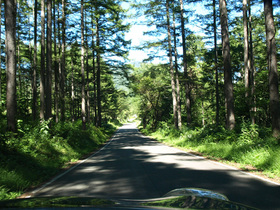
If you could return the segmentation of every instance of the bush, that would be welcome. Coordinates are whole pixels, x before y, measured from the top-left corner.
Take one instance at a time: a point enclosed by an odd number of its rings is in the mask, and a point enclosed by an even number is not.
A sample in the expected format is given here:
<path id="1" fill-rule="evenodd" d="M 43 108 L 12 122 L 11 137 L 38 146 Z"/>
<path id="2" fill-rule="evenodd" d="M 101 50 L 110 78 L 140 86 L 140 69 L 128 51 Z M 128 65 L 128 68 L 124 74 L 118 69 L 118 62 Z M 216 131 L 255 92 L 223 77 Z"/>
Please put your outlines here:
<path id="1" fill-rule="evenodd" d="M 105 134 L 102 130 L 91 125 L 89 125 L 87 130 L 82 130 L 81 122 L 70 123 L 68 122 L 54 124 L 50 121 L 44 121 L 34 126 L 21 126 L 20 129 L 21 134 L 17 136 L 11 133 L 6 133 L 4 146 L 0 148 L 0 199 L 14 198 L 24 191 L 27 188 L 31 186 L 37 185 L 56 173 L 69 162 L 77 160 L 84 155 L 93 151 L 106 141 L 110 132 L 109 131 Z"/>
<path id="2" fill-rule="evenodd" d="M 271 137 L 271 130 L 266 128 L 260 127 L 257 125 L 252 125 L 251 123 L 243 121 L 240 125 L 240 128 L 233 131 L 229 131 L 223 127 L 218 127 L 214 125 L 210 125 L 203 128 L 197 128 L 193 129 L 185 127 L 180 131 L 176 130 L 176 131 L 165 123 L 162 123 L 155 133 L 149 133 L 160 141 L 165 142 L 171 145 L 192 150 L 197 151 L 213 158 L 217 158 L 236 162 L 245 165 L 249 165 L 259 170 L 263 171 L 271 176 L 280 176 L 280 148 L 275 138 Z"/>

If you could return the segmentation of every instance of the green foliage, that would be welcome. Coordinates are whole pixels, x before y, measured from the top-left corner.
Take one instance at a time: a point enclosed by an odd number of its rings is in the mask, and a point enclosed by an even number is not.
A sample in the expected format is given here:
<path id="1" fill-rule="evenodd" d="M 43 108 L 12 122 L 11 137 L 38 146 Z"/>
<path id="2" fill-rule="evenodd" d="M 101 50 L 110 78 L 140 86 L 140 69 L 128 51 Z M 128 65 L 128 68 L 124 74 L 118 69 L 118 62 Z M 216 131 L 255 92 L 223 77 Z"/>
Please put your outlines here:
<path id="1" fill-rule="evenodd" d="M 80 157 L 93 151 L 106 141 L 107 137 L 112 134 L 115 128 L 111 124 L 108 128 L 106 133 L 102 130 L 91 125 L 88 125 L 88 130 L 82 130 L 82 124 L 80 121 L 73 123 L 66 122 L 54 124 L 50 121 L 43 121 L 34 127 L 28 126 L 20 126 L 21 137 L 17 137 L 13 134 L 6 134 L 4 147 L 1 147 L 0 152 L 0 199 L 14 198 L 24 191 L 27 188 L 31 186 L 37 185 L 51 176 L 57 173 L 60 168 L 66 166 L 69 162 L 78 160 Z M 20 121 L 18 125 L 22 125 Z"/>
<path id="2" fill-rule="evenodd" d="M 213 158 L 240 163 L 244 167 L 249 165 L 257 170 L 263 171 L 266 174 L 273 177 L 280 177 L 280 147 L 275 138 L 271 137 L 271 130 L 264 127 L 259 127 L 258 125 L 243 121 L 236 130 L 230 131 L 221 126 L 218 127 L 213 125 L 207 126 L 203 128 L 184 128 L 180 131 L 163 123 L 157 131 L 151 134 L 151 131 L 145 130 L 146 133 L 149 133 L 160 141 L 164 142 L 171 145 L 186 149 L 191 149 Z"/>

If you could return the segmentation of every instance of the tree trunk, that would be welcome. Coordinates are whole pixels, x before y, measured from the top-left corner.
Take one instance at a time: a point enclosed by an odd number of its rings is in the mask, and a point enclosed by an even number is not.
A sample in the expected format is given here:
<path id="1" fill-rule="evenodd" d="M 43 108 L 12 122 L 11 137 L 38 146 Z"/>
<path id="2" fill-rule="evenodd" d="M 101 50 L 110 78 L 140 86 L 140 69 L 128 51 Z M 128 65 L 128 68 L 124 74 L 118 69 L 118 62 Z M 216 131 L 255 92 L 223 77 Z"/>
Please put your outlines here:
<path id="1" fill-rule="evenodd" d="M 272 0 L 264 0 L 265 25 L 266 27 L 266 34 L 267 56 L 268 63 L 269 79 L 269 84 L 270 106 L 270 110 L 272 122 L 272 126 L 273 136 L 275 137 L 279 137 L 280 135 L 280 126 L 279 105 L 279 92 L 278 81 L 277 60 L 277 54 L 275 38 L 275 29 L 273 17 L 273 13 Z"/>
<path id="2" fill-rule="evenodd" d="M 213 15 L 214 23 L 213 21 L 214 27 L 214 50 L 215 60 L 214 58 L 215 66 L 215 80 L 216 98 L 216 125 L 219 125 L 220 123 L 219 118 L 219 114 L 220 108 L 219 103 L 220 99 L 219 94 L 219 81 L 218 64 L 218 58 L 217 41 L 217 32 L 216 15 L 216 0 L 213 0 Z"/>
<path id="3" fill-rule="evenodd" d="M 175 68 L 176 86 L 177 104 L 178 122 L 178 127 L 181 131 L 182 125 L 181 108 L 180 88 L 180 84 L 178 72 L 178 60 L 177 43 L 176 28 L 175 15 L 175 11 L 173 14 L 173 36 L 175 55 Z"/>
<path id="4" fill-rule="evenodd" d="M 232 77 L 231 68 L 230 46 L 229 38 L 228 23 L 228 18 L 226 5 L 226 1 L 224 0 L 219 0 L 220 10 L 220 19 L 221 23 L 222 39 L 223 59 L 224 67 L 224 77 L 225 85 L 224 83 L 225 93 L 226 113 L 226 125 L 229 130 L 233 130 L 235 126 L 234 104 L 233 89 Z"/>
<path id="5" fill-rule="evenodd" d="M 190 82 L 188 74 L 187 56 L 186 53 L 186 41 L 185 30 L 184 17 L 183 2 L 184 1 L 180 0 L 180 5 L 181 23 L 181 30 L 182 38 L 183 56 L 183 62 L 184 70 L 185 84 L 186 102 L 187 120 L 187 124 L 190 125 L 192 120 L 191 115 L 191 99 Z"/>
<path id="6" fill-rule="evenodd" d="M 248 108 L 249 106 L 249 74 L 250 70 L 249 59 L 249 45 L 248 30 L 248 26 L 247 9 L 247 4 L 248 6 L 247 0 L 243 0 L 243 19 L 244 37 L 244 75 L 245 93 L 245 98 L 247 106 Z"/>
<path id="7" fill-rule="evenodd" d="M 88 60 L 89 61 L 88 51 L 88 47 L 87 45 L 86 54 L 86 78 L 87 76 L 86 81 L 87 90 L 86 91 L 87 95 L 86 100 L 87 98 L 86 104 L 87 102 L 87 121 L 90 122 L 90 92 L 89 77 L 89 64 Z M 87 37 L 86 40 L 87 44 L 88 43 L 87 41 Z"/>
<path id="8" fill-rule="evenodd" d="M 47 0 L 47 52 L 46 77 L 46 120 L 47 120 L 52 117 L 52 0 Z"/>
<path id="9" fill-rule="evenodd" d="M 33 63 L 33 69 L 32 86 L 32 118 L 34 122 L 36 120 L 37 108 L 37 10 L 38 4 L 37 0 L 34 0 L 34 15 L 33 13 L 34 19 L 34 46 Z"/>
<path id="10" fill-rule="evenodd" d="M 170 71 L 171 81 L 172 94 L 173 104 L 173 113 L 174 125 L 177 130 L 178 128 L 178 120 L 177 103 L 176 93 L 175 82 L 174 71 L 172 55 L 171 35 L 170 19 L 169 10 L 169 0 L 166 0 L 166 10 L 167 24 L 168 40 L 169 58 Z"/>
<path id="11" fill-rule="evenodd" d="M 249 78 L 250 78 L 251 94 L 250 104 L 251 108 L 250 112 L 251 120 L 252 124 L 255 124 L 255 119 L 256 109 L 256 105 L 255 86 L 255 69 L 254 58 L 253 47 L 252 28 L 252 24 L 251 7 L 250 0 L 248 0 L 249 12 L 249 31 L 250 39 L 249 44 L 250 42 L 249 53 L 250 71 L 250 73 Z"/>
<path id="12" fill-rule="evenodd" d="M 74 84 L 74 68 L 73 59 L 71 59 L 71 66 L 72 70 L 71 81 L 71 102 L 72 102 L 70 107 L 71 107 L 72 122 L 76 121 L 75 120 L 75 111 L 74 113 L 75 107 L 75 99 Z"/>
<path id="13" fill-rule="evenodd" d="M 65 121 L 65 75 L 66 73 L 65 66 L 66 52 L 65 54 L 66 48 L 66 10 L 66 0 L 62 0 L 62 53 L 61 58 L 61 77 L 60 84 L 61 102 L 61 121 Z"/>
<path id="14" fill-rule="evenodd" d="M 45 78 L 45 0 L 41 0 L 41 61 L 40 84 L 40 118 L 42 121 L 45 117 Z"/>
<path id="15" fill-rule="evenodd" d="M 96 19 L 96 38 L 97 56 L 97 69 L 96 76 L 96 80 L 97 98 L 96 96 L 97 104 L 97 126 L 100 127 L 101 127 L 102 123 L 101 104 L 101 82 L 100 78 L 101 74 L 101 67 L 100 46 L 99 28 L 99 21 L 97 17 Z"/>
<path id="16" fill-rule="evenodd" d="M 57 21 L 55 19 L 56 14 L 55 3 L 53 9 L 53 10 L 53 14 L 54 21 L 53 19 L 54 29 L 54 58 L 55 56 L 54 64 L 55 82 L 55 98 L 54 102 L 55 112 L 55 121 L 58 122 L 59 120 L 59 68 L 58 64 L 59 65 L 57 53 L 57 39 L 59 44 L 60 40 L 60 36 L 59 35 L 57 37 L 56 28 L 58 28 L 58 34 L 59 34 L 59 23 L 56 24 Z M 59 19 L 59 9 L 58 10 L 57 19 Z M 59 6 L 57 7 L 59 8 Z"/>
<path id="17" fill-rule="evenodd" d="M 81 0 L 81 67 L 82 85 L 82 100 L 81 107 L 82 121 L 84 131 L 86 128 L 86 110 L 85 93 L 85 75 L 84 58 L 85 51 L 84 46 L 84 13 L 83 4 L 83 0 Z"/>
<path id="18" fill-rule="evenodd" d="M 94 91 L 93 96 L 93 106 L 94 114 L 93 112 L 94 118 L 94 124 L 96 127 L 97 123 L 97 105 L 96 101 L 97 103 L 96 94 L 96 75 L 95 58 L 95 52 L 96 50 L 94 38 L 94 31 L 92 31 L 92 58 L 93 56 L 92 61 L 93 69 L 92 67 L 93 75 L 93 93 Z M 92 28 L 94 28 L 93 17 L 92 18 Z"/>
<path id="19" fill-rule="evenodd" d="M 4 1 L 5 3 L 5 24 L 6 38 L 5 42 L 6 46 L 6 61 L 7 83 L 7 118 L 7 130 L 10 131 L 15 132 L 16 130 L 16 110 L 17 106 L 16 97 L 16 8 L 16 0 L 11 0 L 9 1 Z"/>
<path id="20" fill-rule="evenodd" d="M 0 24 L 0 111 L 2 107 L 2 35 L 1 37 L 2 29 L 1 31 L 2 27 L 2 24 Z M 0 20 L 2 20 L 2 1 L 0 1 Z"/>

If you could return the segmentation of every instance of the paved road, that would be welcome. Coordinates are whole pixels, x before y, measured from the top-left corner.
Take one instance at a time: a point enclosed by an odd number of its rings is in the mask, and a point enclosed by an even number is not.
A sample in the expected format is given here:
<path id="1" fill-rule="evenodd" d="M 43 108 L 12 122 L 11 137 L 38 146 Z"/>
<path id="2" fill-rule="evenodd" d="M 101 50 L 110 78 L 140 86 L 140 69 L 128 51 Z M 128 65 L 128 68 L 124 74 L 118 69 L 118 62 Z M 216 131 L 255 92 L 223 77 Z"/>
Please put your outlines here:
<path id="1" fill-rule="evenodd" d="M 34 191 L 35 196 L 85 196 L 115 198 L 147 198 L 160 197 L 172 189 L 186 187 L 195 187 L 213 190 L 226 195 L 230 200 L 238 202 L 263 209 L 280 209 L 280 186 L 273 183 L 267 182 L 248 175 L 232 168 L 198 157 L 192 155 L 171 147 L 162 144 L 141 135 L 133 124 L 127 124 L 121 127 L 109 143 L 101 150 L 79 165 L 72 169 L 62 176 L 58 177 L 41 188 Z"/>

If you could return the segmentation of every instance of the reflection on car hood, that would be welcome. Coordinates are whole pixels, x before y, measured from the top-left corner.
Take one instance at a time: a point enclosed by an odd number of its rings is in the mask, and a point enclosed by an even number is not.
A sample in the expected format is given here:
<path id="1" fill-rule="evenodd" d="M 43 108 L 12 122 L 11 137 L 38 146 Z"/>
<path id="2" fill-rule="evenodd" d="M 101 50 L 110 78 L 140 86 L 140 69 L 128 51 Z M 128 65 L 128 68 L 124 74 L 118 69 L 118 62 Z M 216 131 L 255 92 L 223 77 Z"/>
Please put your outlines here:
<path id="1" fill-rule="evenodd" d="M 254 209 L 254 208 L 233 202 L 229 201 L 226 196 L 212 191 L 194 188 L 182 188 L 171 191 L 164 196 L 160 198 L 146 199 L 142 200 L 138 199 L 108 199 L 96 198 L 74 197 L 38 197 L 23 199 L 19 199 L 0 201 L 0 209 L 41 209 L 72 209 L 88 208 L 95 209 L 168 209 L 179 209 L 183 208 L 200 209 Z"/>

